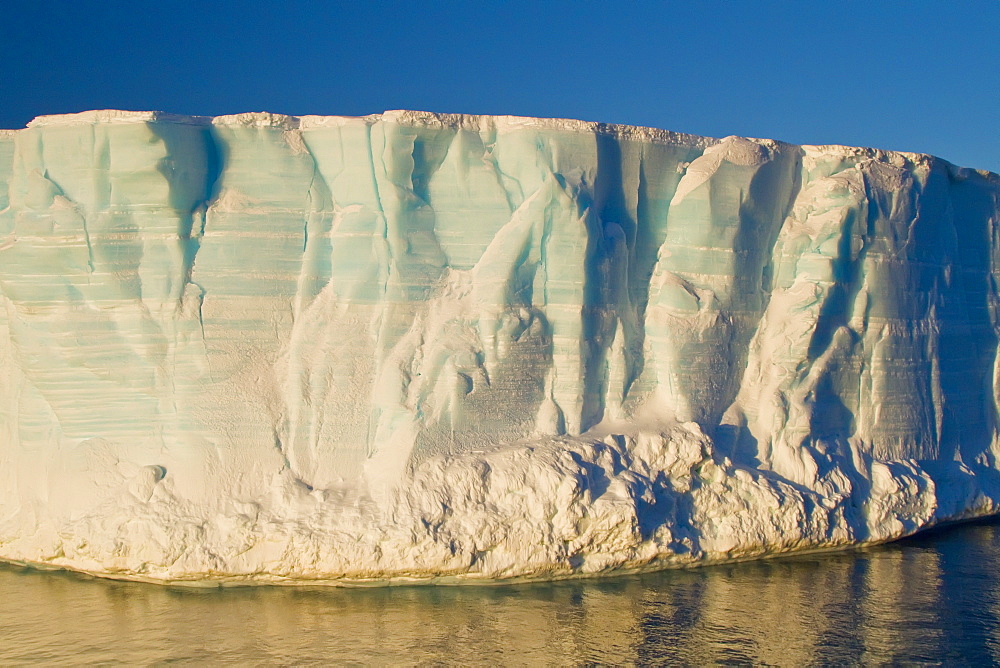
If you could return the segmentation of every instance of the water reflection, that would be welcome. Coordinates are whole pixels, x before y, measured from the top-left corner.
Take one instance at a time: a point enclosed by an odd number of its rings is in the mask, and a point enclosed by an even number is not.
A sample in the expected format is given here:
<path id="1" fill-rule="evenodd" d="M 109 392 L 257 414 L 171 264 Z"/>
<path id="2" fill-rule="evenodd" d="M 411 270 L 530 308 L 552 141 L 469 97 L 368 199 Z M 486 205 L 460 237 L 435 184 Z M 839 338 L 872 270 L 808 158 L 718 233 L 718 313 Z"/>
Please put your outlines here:
<path id="1" fill-rule="evenodd" d="M 87 579 L 70 574 L 42 573 L 10 567 L 0 569 L 0 663 L 175 662 L 331 663 L 546 663 L 688 664 L 741 663 L 802 666 L 816 663 L 997 662 L 1000 653 L 1000 524 L 987 523 L 958 527 L 899 544 L 859 552 L 804 557 L 596 581 L 496 587 L 407 587 L 361 590 L 250 588 L 222 590 L 192 590 Z"/>

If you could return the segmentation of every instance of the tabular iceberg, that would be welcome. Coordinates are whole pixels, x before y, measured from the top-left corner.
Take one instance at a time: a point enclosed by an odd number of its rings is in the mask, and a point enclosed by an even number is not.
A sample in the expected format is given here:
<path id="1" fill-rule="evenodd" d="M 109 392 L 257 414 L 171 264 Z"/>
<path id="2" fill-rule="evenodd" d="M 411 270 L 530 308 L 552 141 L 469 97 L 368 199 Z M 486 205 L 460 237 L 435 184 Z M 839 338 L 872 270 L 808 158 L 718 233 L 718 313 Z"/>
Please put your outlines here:
<path id="1" fill-rule="evenodd" d="M 249 114 L 212 118 L 102 111 L 40 118 L 0 139 L 0 558 L 127 578 L 180 582 L 448 582 L 560 577 L 657 568 L 889 540 L 937 523 L 1000 511 L 998 312 L 1000 178 L 924 155 L 731 137 L 718 140 L 648 129 L 571 121 L 393 112 L 358 118 Z"/>

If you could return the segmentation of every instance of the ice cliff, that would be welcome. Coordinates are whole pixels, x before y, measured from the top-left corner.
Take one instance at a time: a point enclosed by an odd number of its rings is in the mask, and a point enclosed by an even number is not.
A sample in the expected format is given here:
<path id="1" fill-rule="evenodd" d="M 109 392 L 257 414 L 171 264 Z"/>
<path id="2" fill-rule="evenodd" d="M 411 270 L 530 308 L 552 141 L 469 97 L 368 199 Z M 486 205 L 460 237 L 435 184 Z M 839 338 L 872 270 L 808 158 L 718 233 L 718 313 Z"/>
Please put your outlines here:
<path id="1" fill-rule="evenodd" d="M 392 112 L 360 118 L 249 114 L 212 118 L 103 111 L 37 118 L 26 129 L 0 132 L 0 558 L 154 581 L 350 582 L 558 577 L 664 567 L 889 540 L 932 524 L 1000 511 L 998 317 L 1000 178 L 924 155 L 738 138 L 710 139 L 656 130 L 570 121 Z"/>

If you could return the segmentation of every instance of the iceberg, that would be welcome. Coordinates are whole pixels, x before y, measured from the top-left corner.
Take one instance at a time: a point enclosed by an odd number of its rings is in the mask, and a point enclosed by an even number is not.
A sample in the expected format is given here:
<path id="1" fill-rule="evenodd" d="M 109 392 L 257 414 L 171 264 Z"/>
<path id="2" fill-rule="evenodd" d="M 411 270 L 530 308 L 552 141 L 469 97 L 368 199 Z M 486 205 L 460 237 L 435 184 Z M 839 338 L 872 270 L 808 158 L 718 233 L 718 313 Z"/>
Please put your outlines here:
<path id="1" fill-rule="evenodd" d="M 933 525 L 999 512 L 1000 177 L 920 154 L 731 137 L 714 139 L 643 128 L 563 120 L 392 111 L 365 117 L 286 116 L 260 112 L 211 118 L 148 112 L 94 111 L 37 118 L 24 129 L 0 133 L 0 559 L 120 578 L 177 583 L 447 583 L 572 577 L 665 568 L 889 541 Z"/>

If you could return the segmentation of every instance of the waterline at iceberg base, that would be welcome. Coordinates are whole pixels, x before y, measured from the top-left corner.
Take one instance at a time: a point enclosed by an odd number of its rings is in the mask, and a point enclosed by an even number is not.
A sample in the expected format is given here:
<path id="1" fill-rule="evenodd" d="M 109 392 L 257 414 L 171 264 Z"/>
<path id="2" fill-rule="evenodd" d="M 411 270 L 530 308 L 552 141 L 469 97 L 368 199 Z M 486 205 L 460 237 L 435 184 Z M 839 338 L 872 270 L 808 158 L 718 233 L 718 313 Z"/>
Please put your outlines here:
<path id="1" fill-rule="evenodd" d="M 729 137 L 719 140 L 649 129 L 572 121 L 392 112 L 360 118 L 245 114 L 207 119 L 146 112 L 101 111 L 40 118 L 0 137 L 0 559 L 164 582 L 449 582 L 562 577 L 669 567 L 890 540 L 942 522 L 999 512 L 1000 177 L 918 154 Z"/>

